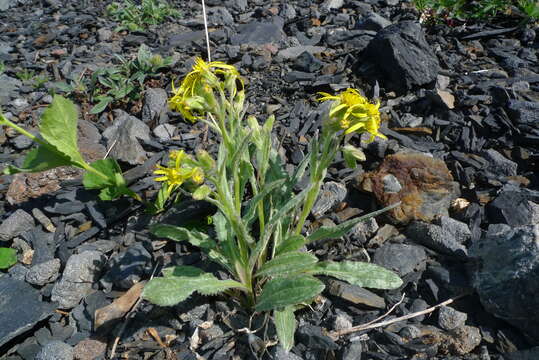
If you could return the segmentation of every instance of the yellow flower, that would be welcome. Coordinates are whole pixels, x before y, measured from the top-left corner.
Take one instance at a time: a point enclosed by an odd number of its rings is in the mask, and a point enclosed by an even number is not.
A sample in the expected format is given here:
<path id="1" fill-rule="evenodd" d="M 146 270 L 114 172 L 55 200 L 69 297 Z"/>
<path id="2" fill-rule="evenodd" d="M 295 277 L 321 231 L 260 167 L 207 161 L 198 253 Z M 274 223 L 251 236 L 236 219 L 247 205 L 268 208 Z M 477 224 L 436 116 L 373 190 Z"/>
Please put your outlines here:
<path id="1" fill-rule="evenodd" d="M 156 180 L 154 181 L 165 182 L 168 184 L 167 193 L 169 194 L 176 188 L 182 185 L 186 179 L 185 178 L 178 169 L 174 168 L 170 168 L 159 165 L 157 165 L 158 169 L 153 172 L 157 175 L 163 175 L 154 179 Z"/>
<path id="2" fill-rule="evenodd" d="M 243 87 L 243 82 L 237 69 L 233 66 L 220 61 L 206 62 L 200 58 L 196 58 L 192 71 L 188 73 L 182 82 L 180 88 L 176 88 L 172 82 L 172 91 L 174 94 L 169 100 L 169 105 L 172 110 L 179 111 L 187 119 L 193 122 L 202 115 L 202 113 L 206 110 L 204 105 L 215 105 L 213 104 L 204 104 L 214 101 L 212 88 L 217 88 L 224 89 L 224 83 L 219 79 L 224 76 L 225 82 L 239 80 Z"/>
<path id="3" fill-rule="evenodd" d="M 380 103 L 378 100 L 376 104 L 371 103 L 355 89 L 349 88 L 339 94 L 333 95 L 322 92 L 318 93 L 322 96 L 317 101 L 333 101 L 329 114 L 330 119 L 337 121 L 331 124 L 335 126 L 336 130 L 344 130 L 344 134 L 348 134 L 354 132 L 367 132 L 371 134 L 371 142 L 377 135 L 378 137 L 387 138 L 379 132 L 380 124 L 381 120 L 379 111 Z"/>
<path id="4" fill-rule="evenodd" d="M 168 196 L 175 189 L 190 180 L 196 184 L 202 184 L 204 181 L 204 172 L 199 166 L 193 166 L 193 161 L 191 157 L 182 150 L 172 150 L 169 155 L 170 160 L 168 166 L 168 167 L 157 165 L 157 170 L 154 171 L 154 175 L 161 175 L 153 180 L 168 184 L 167 191 Z"/>

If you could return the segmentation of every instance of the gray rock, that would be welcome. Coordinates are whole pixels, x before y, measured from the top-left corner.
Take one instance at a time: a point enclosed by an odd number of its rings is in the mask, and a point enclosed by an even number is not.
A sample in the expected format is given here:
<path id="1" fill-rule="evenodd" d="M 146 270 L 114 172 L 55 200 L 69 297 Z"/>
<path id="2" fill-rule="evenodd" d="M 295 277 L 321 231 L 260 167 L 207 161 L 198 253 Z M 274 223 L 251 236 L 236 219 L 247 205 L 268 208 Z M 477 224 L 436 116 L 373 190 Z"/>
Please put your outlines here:
<path id="1" fill-rule="evenodd" d="M 384 189 L 383 187 L 384 192 L 389 193 L 396 193 L 400 192 L 401 189 L 402 191 L 402 186 L 399 181 L 394 175 L 390 174 L 386 175 L 382 178 Z"/>
<path id="2" fill-rule="evenodd" d="M 539 122 L 539 105 L 537 102 L 514 100 L 510 100 L 507 102 L 508 114 L 511 119 L 520 125 L 528 125 L 533 126 Z"/>
<path id="3" fill-rule="evenodd" d="M 480 153 L 489 163 L 487 170 L 495 175 L 510 176 L 514 176 L 517 174 L 517 170 L 518 164 L 506 158 L 500 153 L 493 149 L 489 149 Z"/>
<path id="4" fill-rule="evenodd" d="M 385 300 L 381 297 L 375 294 L 370 291 L 355 285 L 349 284 L 345 282 L 337 280 L 330 279 L 328 282 L 328 292 L 332 295 L 336 296 L 355 304 L 365 305 L 373 308 L 384 309 L 385 307 Z"/>
<path id="5" fill-rule="evenodd" d="M 200 31 L 188 31 L 182 32 L 178 34 L 171 34 L 168 39 L 169 47 L 176 48 L 183 48 L 188 47 L 192 45 L 192 43 L 201 41 L 205 38 L 205 34 L 202 30 Z"/>
<path id="6" fill-rule="evenodd" d="M 31 139 L 24 135 L 17 135 L 12 141 L 15 148 L 19 150 L 23 150 L 28 148 L 32 146 L 33 142 L 32 139 Z"/>
<path id="7" fill-rule="evenodd" d="M 238 26 L 237 33 L 231 36 L 230 42 L 232 45 L 253 44 L 263 45 L 269 43 L 277 43 L 284 39 L 285 34 L 282 29 L 282 24 L 253 21 L 253 22 L 246 24 L 242 24 Z"/>
<path id="8" fill-rule="evenodd" d="M 353 343 L 352 341 L 344 351 L 342 356 L 342 360 L 361 360 L 362 358 L 362 353 L 363 347 L 361 342 L 359 341 L 354 341 Z"/>
<path id="9" fill-rule="evenodd" d="M 276 59 L 279 59 L 283 61 L 287 61 L 292 59 L 296 59 L 300 55 L 306 51 L 312 55 L 320 53 L 328 50 L 328 48 L 323 47 L 319 46 L 307 45 L 299 45 L 301 46 L 296 46 L 283 49 L 278 52 Z"/>
<path id="10" fill-rule="evenodd" d="M 80 254 L 72 255 L 68 260 L 61 279 L 53 286 L 51 299 L 58 302 L 58 307 L 64 309 L 69 309 L 74 307 L 87 295 L 91 292 L 92 285 L 97 279 L 105 260 L 104 255 L 97 251 L 85 251 Z"/>
<path id="11" fill-rule="evenodd" d="M 61 265 L 60 259 L 53 259 L 48 261 L 40 263 L 31 267 L 26 274 L 25 278 L 27 282 L 34 285 L 41 286 L 54 281 L 58 278 Z"/>
<path id="12" fill-rule="evenodd" d="M 166 123 L 168 124 L 161 124 L 154 128 L 153 132 L 155 136 L 164 141 L 169 140 L 171 139 L 174 134 L 174 132 L 176 129 L 175 125 L 170 124 Z"/>
<path id="13" fill-rule="evenodd" d="M 208 23 L 214 25 L 234 25 L 234 18 L 226 8 L 221 6 L 217 6 L 213 7 L 207 9 L 208 19 Z"/>
<path id="14" fill-rule="evenodd" d="M 442 306 L 439 310 L 438 317 L 438 325 L 443 329 L 448 330 L 452 330 L 463 326 L 467 319 L 467 314 L 456 310 L 450 307 L 446 306 Z"/>
<path id="15" fill-rule="evenodd" d="M 436 251 L 446 254 L 465 258 L 467 255 L 467 249 L 456 239 L 454 235 L 447 231 L 444 231 L 441 226 L 420 221 L 414 221 L 408 225 L 405 231 L 405 235 L 412 240 L 417 242 Z"/>
<path id="16" fill-rule="evenodd" d="M 150 88 L 145 92 L 144 101 L 144 105 L 142 111 L 142 121 L 145 123 L 149 123 L 158 118 L 161 113 L 167 111 L 167 105 L 168 97 L 167 93 L 165 89 L 157 88 Z"/>
<path id="17" fill-rule="evenodd" d="M 321 7 L 324 9 L 329 10 L 336 10 L 341 8 L 344 4 L 344 0 L 326 0 L 322 5 Z"/>
<path id="18" fill-rule="evenodd" d="M 0 325 L 0 347 L 17 336 L 31 329 L 38 322 L 43 320 L 54 313 L 55 305 L 41 301 L 39 291 L 35 289 L 24 281 L 14 279 L 9 276 L 0 276 Z"/>
<path id="19" fill-rule="evenodd" d="M 335 207 L 344 200 L 347 194 L 346 186 L 341 183 L 333 182 L 326 182 L 322 187 L 317 200 L 314 205 L 312 209 L 312 213 L 315 217 L 319 217 L 326 213 Z"/>
<path id="20" fill-rule="evenodd" d="M 390 21 L 383 17 L 373 12 L 366 17 L 361 19 L 356 26 L 357 29 L 363 30 L 367 30 L 378 31 L 391 25 L 391 21 Z"/>
<path id="21" fill-rule="evenodd" d="M 99 28 L 97 32 L 98 36 L 98 40 L 101 42 L 106 42 L 110 40 L 112 36 L 113 32 L 109 29 L 105 28 Z"/>
<path id="22" fill-rule="evenodd" d="M 421 246 L 414 245 L 391 243 L 385 243 L 382 247 L 378 248 L 375 253 L 373 258 L 373 262 L 390 270 L 393 270 L 401 276 L 404 276 L 416 270 L 424 270 L 427 258 L 425 251 Z"/>
<path id="23" fill-rule="evenodd" d="M 430 46 L 426 41 L 424 33 L 420 25 L 412 21 L 404 21 L 397 24 L 391 25 L 379 31 L 377 35 L 370 43 L 367 48 L 367 55 L 370 59 L 388 79 L 398 92 L 402 92 L 415 86 L 421 86 L 435 81 L 439 68 L 438 60 Z"/>
<path id="24" fill-rule="evenodd" d="M 121 110 L 114 110 L 116 118 L 112 126 L 108 127 L 103 133 L 103 137 L 107 140 L 107 147 L 113 149 L 109 152 L 111 157 L 124 161 L 132 165 L 139 165 L 144 163 L 147 159 L 146 153 L 138 141 L 140 140 L 150 141 L 150 129 L 145 123 Z"/>
<path id="25" fill-rule="evenodd" d="M 323 333 L 321 327 L 308 324 L 298 328 L 296 335 L 297 340 L 307 346 L 308 349 L 314 349 L 327 350 L 329 351 L 338 349 L 338 345 L 328 336 Z"/>
<path id="26" fill-rule="evenodd" d="M 436 220 L 435 223 L 440 226 L 443 232 L 447 232 L 454 236 L 455 239 L 458 243 L 463 244 L 471 239 L 471 232 L 467 224 L 454 219 L 448 216 L 442 216 Z"/>
<path id="27" fill-rule="evenodd" d="M 61 341 L 51 341 L 44 346 L 36 356 L 34 360 L 73 360 L 74 357 L 73 352 L 73 347 Z"/>
<path id="28" fill-rule="evenodd" d="M 19 208 L 0 224 L 0 241 L 8 241 L 28 230 L 33 228 L 35 224 L 33 217 L 25 211 Z"/>
<path id="29" fill-rule="evenodd" d="M 5 11 L 9 9 L 11 5 L 15 3 L 15 1 L 9 0 L 0 0 L 0 11 Z"/>
<path id="30" fill-rule="evenodd" d="M 7 105 L 11 98 L 17 95 L 19 89 L 22 85 L 21 81 L 15 78 L 10 77 L 5 74 L 0 74 L 0 82 L 2 85 L 0 88 L 0 105 Z"/>
<path id="31" fill-rule="evenodd" d="M 363 243 L 365 241 L 370 238 L 378 231 L 379 227 L 376 218 L 372 217 L 355 225 L 350 231 L 349 234 L 352 239 L 357 239 Z"/>
<path id="32" fill-rule="evenodd" d="M 536 204 L 528 200 L 528 196 L 517 189 L 514 190 L 509 189 L 505 190 L 502 190 L 494 200 L 487 204 L 486 209 L 490 224 L 503 223 L 511 226 L 532 225 L 537 223 L 536 219 L 537 215 Z"/>
<path id="33" fill-rule="evenodd" d="M 504 225 L 490 225 L 487 233 L 470 247 L 470 255 L 477 264 L 472 275 L 472 283 L 486 311 L 508 322 L 523 332 L 532 343 L 539 344 L 539 314 L 536 310 L 539 306 L 539 299 L 536 295 L 539 291 L 539 225 L 533 225 L 517 227 L 511 227 Z"/>

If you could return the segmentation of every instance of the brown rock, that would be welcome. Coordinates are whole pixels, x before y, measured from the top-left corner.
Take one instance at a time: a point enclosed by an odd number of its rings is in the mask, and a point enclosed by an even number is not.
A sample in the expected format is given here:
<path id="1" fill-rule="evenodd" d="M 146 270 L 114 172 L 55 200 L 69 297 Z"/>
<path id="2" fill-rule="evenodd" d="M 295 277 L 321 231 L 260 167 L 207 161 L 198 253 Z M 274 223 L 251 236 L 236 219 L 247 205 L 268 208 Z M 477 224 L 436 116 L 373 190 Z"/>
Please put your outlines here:
<path id="1" fill-rule="evenodd" d="M 105 354 L 107 346 L 106 342 L 102 341 L 98 339 L 86 339 L 79 342 L 74 348 L 74 359 L 81 360 L 93 360 L 97 358 L 101 358 Z"/>
<path id="2" fill-rule="evenodd" d="M 452 201 L 460 195 L 458 183 L 453 181 L 453 177 L 443 161 L 421 154 L 411 153 L 409 154 L 398 154 L 387 156 L 377 170 L 366 174 L 361 185 L 363 190 L 372 192 L 382 206 L 387 206 L 401 201 L 401 205 L 387 212 L 393 221 L 401 224 L 405 224 L 412 220 L 420 220 L 429 222 L 443 215 L 448 215 L 448 209 Z M 388 180 L 392 180 L 392 184 L 388 184 Z M 395 177 L 398 183 L 394 183 Z"/>

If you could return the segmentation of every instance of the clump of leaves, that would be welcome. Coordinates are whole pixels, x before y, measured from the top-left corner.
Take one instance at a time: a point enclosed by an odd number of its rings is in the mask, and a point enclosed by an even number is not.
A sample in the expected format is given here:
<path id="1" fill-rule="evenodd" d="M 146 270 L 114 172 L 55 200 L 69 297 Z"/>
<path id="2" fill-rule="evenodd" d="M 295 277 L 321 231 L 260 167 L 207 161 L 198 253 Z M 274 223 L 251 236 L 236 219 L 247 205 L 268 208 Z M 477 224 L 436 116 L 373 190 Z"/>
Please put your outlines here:
<path id="1" fill-rule="evenodd" d="M 293 346 L 296 324 L 294 312 L 312 302 L 326 287 L 317 276 L 323 275 L 337 278 L 359 286 L 380 289 L 393 289 L 402 285 L 401 279 L 394 273 L 374 264 L 350 261 L 321 261 L 312 253 L 300 251 L 309 243 L 326 239 L 338 239 L 360 222 L 388 209 L 346 221 L 334 227 L 321 227 L 309 234 L 303 233 L 303 226 L 317 198 L 329 167 L 345 141 L 346 135 L 353 132 L 367 132 L 373 136 L 384 136 L 378 132 L 380 124 L 379 103 L 372 104 L 356 90 L 349 89 L 339 95 L 322 94 L 321 101 L 331 101 L 332 105 L 319 135 L 310 142 L 309 153 L 293 172 L 288 173 L 271 136 L 275 118 L 271 115 L 261 126 L 253 116 L 245 117 L 243 81 L 234 67 L 220 62 L 205 62 L 198 58 L 192 72 L 188 74 L 170 101 L 170 105 L 181 112 L 187 119 L 205 122 L 220 138 L 217 160 L 201 150 L 193 157 L 176 154 L 176 162 L 156 171 L 160 181 L 168 181 L 169 185 L 182 186 L 186 180 L 192 180 L 185 189 L 194 199 L 208 201 L 218 209 L 212 217 L 213 231 L 208 232 L 190 228 L 159 224 L 150 228 L 154 235 L 177 241 L 185 241 L 205 252 L 211 260 L 218 264 L 229 273 L 230 279 L 220 279 L 193 266 L 179 266 L 163 269 L 163 277 L 151 279 L 145 287 L 143 297 L 156 304 L 166 306 L 174 305 L 186 299 L 194 292 L 209 295 L 225 292 L 255 312 L 272 312 L 278 336 L 283 347 L 288 350 Z M 302 191 L 296 194 L 293 189 L 308 171 L 310 182 Z"/>
<path id="2" fill-rule="evenodd" d="M 0 270 L 3 269 L 7 269 L 14 265 L 17 261 L 17 257 L 16 250 L 11 248 L 8 248 L 0 247 Z"/>
<path id="3" fill-rule="evenodd" d="M 174 18 L 179 18 L 182 14 L 167 2 L 162 0 L 142 0 L 139 5 L 130 0 L 124 0 L 122 3 L 118 2 L 114 2 L 107 7 L 106 10 L 107 15 L 121 24 L 114 30 L 119 31 L 125 30 L 134 31 L 143 31 L 149 25 L 157 25 L 163 23 L 167 17 Z"/>
<path id="4" fill-rule="evenodd" d="M 128 188 L 124 179 L 120 168 L 115 159 L 109 159 L 98 160 L 89 164 L 84 159 L 79 151 L 77 143 L 77 127 L 78 115 L 76 107 L 71 101 L 56 94 L 51 104 L 43 113 L 39 126 L 40 136 L 35 136 L 0 114 L 0 125 L 5 125 L 32 139 L 38 146 L 30 151 L 26 156 L 21 167 L 7 166 L 4 170 L 4 174 L 14 174 L 22 172 L 30 173 L 43 171 L 61 166 L 73 166 L 85 170 L 83 181 L 84 186 L 88 189 L 95 189 L 100 190 L 99 197 L 103 200 L 111 200 L 126 194 L 140 201 L 139 196 Z"/>
<path id="5" fill-rule="evenodd" d="M 132 60 L 128 60 L 121 56 L 115 55 L 121 64 L 115 66 L 99 69 L 93 73 L 88 87 L 91 93 L 91 101 L 97 104 L 90 111 L 91 114 L 98 114 L 105 110 L 108 105 L 115 102 L 127 103 L 131 101 L 135 101 L 139 99 L 144 88 L 144 83 L 147 78 L 155 76 L 164 68 L 168 67 L 172 62 L 172 57 L 163 58 L 160 54 L 153 55 L 147 46 L 142 44 L 138 51 L 136 58 Z"/>
<path id="6" fill-rule="evenodd" d="M 413 3 L 419 12 L 428 18 L 429 21 L 452 20 L 480 20 L 485 21 L 500 15 L 512 13 L 512 7 L 517 8 L 524 12 L 528 17 L 537 19 L 539 12 L 539 6 L 536 0 L 478 0 L 474 1 L 462 0 L 414 0 Z"/>
<path id="7" fill-rule="evenodd" d="M 30 81 L 35 75 L 35 72 L 32 70 L 25 69 L 21 71 L 19 71 L 15 74 L 18 79 L 24 82 Z"/>

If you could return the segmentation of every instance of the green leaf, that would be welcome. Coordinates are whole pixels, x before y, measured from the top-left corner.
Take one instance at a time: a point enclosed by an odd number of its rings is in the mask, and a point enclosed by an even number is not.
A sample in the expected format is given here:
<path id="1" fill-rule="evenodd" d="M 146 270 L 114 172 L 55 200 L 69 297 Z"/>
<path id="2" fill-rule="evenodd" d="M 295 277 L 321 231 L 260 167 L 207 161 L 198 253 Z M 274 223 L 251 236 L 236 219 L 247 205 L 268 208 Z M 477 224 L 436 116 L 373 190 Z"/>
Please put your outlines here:
<path id="1" fill-rule="evenodd" d="M 294 345 L 294 336 L 297 324 L 295 319 L 293 306 L 288 306 L 282 309 L 274 310 L 274 322 L 277 333 L 280 343 L 284 350 L 288 352 Z"/>
<path id="2" fill-rule="evenodd" d="M 178 265 L 180 266 L 175 266 L 166 268 L 162 270 L 163 276 L 166 277 L 176 276 L 177 277 L 196 277 L 205 274 L 205 272 L 201 269 L 193 266 L 183 265 Z"/>
<path id="3" fill-rule="evenodd" d="M 15 249 L 10 248 L 6 248 L 0 247 L 0 269 L 6 269 L 10 267 L 16 263 L 17 261 L 17 254 Z"/>
<path id="4" fill-rule="evenodd" d="M 323 291 L 325 287 L 321 281 L 311 276 L 297 276 L 285 278 L 276 278 L 268 281 L 264 287 L 255 307 L 256 311 L 265 311 L 284 307 L 297 304 L 311 300 Z"/>
<path id="5" fill-rule="evenodd" d="M 55 95 L 50 106 L 47 107 L 43 113 L 40 125 L 40 132 L 43 139 L 56 148 L 60 152 L 68 157 L 75 162 L 82 162 L 84 161 L 78 150 L 77 139 L 77 120 L 78 116 L 76 107 L 71 101 L 59 95 Z"/>
<path id="6" fill-rule="evenodd" d="M 209 273 L 204 273 L 197 276 L 171 276 L 160 278 L 155 278 L 149 281 L 145 286 L 143 293 L 143 297 L 153 303 L 162 306 L 172 306 L 188 298 L 192 293 L 196 291 L 203 295 L 211 295 L 219 293 L 231 288 L 245 289 L 242 284 L 233 280 L 219 280 Z"/>
<path id="7" fill-rule="evenodd" d="M 206 199 L 211 192 L 211 188 L 209 186 L 205 185 L 202 185 L 198 187 L 192 194 L 193 199 L 198 200 L 202 200 Z"/>
<path id="8" fill-rule="evenodd" d="M 161 237 L 167 238 L 171 240 L 178 241 L 187 241 L 193 245 L 205 249 L 211 249 L 215 248 L 215 242 L 205 233 L 194 230 L 190 230 L 186 228 L 171 225 L 163 224 L 154 225 L 150 228 L 150 232 L 156 236 Z"/>
<path id="9" fill-rule="evenodd" d="M 276 257 L 264 264 L 258 271 L 255 276 L 257 277 L 264 276 L 289 276 L 299 272 L 303 272 L 312 268 L 318 262 L 318 258 L 310 253 L 300 252 L 291 252 Z"/>
<path id="10" fill-rule="evenodd" d="M 86 189 L 100 189 L 111 186 L 115 185 L 115 174 L 121 174 L 121 170 L 119 165 L 116 160 L 109 158 L 95 161 L 89 165 L 108 177 L 106 179 L 92 172 L 86 172 L 83 178 L 83 184 Z"/>
<path id="11" fill-rule="evenodd" d="M 4 169 L 4 173 L 9 175 L 24 172 L 38 172 L 43 171 L 61 166 L 67 166 L 72 165 L 70 158 L 56 151 L 51 147 L 41 145 L 31 150 L 26 156 L 23 163 L 22 168 L 11 166 L 9 166 Z"/>
<path id="12" fill-rule="evenodd" d="M 316 264 L 312 273 L 314 275 L 325 275 L 337 278 L 348 282 L 348 283 L 362 287 L 380 289 L 394 289 L 400 287 L 403 282 L 395 273 L 375 264 L 360 262 L 345 261 L 339 262 L 325 261 Z"/>
<path id="13" fill-rule="evenodd" d="M 106 107 L 114 100 L 113 97 L 107 96 L 108 97 L 104 97 L 94 106 L 92 108 L 89 112 L 91 114 L 98 114 L 105 110 Z"/>
<path id="14" fill-rule="evenodd" d="M 330 239 L 336 239 L 341 237 L 348 233 L 355 225 L 372 217 L 377 216 L 400 205 L 400 201 L 398 203 L 388 206 L 380 210 L 375 211 L 360 217 L 351 219 L 344 222 L 338 225 L 330 227 L 324 226 L 320 227 L 313 233 L 307 237 L 307 243 L 321 240 Z"/>
<path id="15" fill-rule="evenodd" d="M 264 186 L 257 195 L 252 198 L 249 202 L 246 212 L 243 218 L 247 224 L 251 223 L 255 220 L 258 203 L 261 201 L 270 193 L 276 188 L 283 185 L 286 179 L 281 179 L 265 184 Z"/>
<path id="16" fill-rule="evenodd" d="M 292 235 L 287 238 L 282 242 L 278 244 L 275 252 L 277 256 L 278 255 L 299 250 L 302 247 L 306 244 L 306 240 L 303 236 L 298 234 L 299 235 Z"/>

